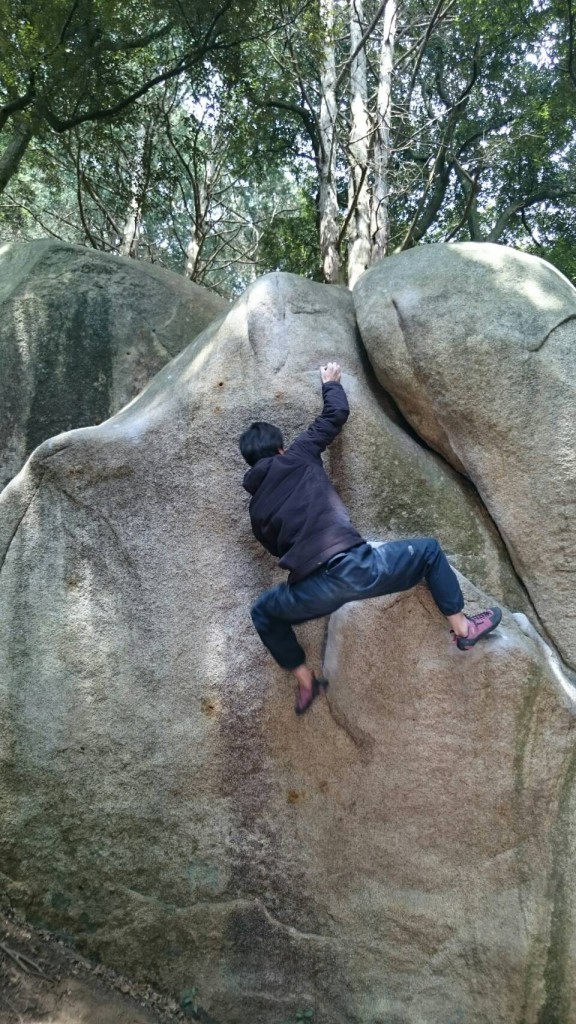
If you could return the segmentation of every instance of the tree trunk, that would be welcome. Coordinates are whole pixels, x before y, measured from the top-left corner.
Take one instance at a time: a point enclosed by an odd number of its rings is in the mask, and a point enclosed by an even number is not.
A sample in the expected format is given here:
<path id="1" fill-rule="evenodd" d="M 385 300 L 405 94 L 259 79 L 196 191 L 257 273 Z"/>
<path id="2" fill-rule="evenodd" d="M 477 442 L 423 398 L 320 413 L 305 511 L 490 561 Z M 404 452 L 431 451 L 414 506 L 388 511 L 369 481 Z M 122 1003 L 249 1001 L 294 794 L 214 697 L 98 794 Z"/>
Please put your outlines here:
<path id="1" fill-rule="evenodd" d="M 398 8 L 398 0 L 387 0 L 383 18 L 383 28 L 381 48 L 377 100 L 377 118 L 374 145 L 374 178 L 372 216 L 372 243 L 371 262 L 374 263 L 386 255 L 389 238 L 389 189 L 388 172 L 391 149 L 391 123 L 392 81 L 395 39 Z"/>
<path id="2" fill-rule="evenodd" d="M 9 182 L 16 172 L 32 138 L 33 132 L 31 127 L 24 122 L 15 122 L 12 136 L 3 151 L 0 157 L 0 193 L 4 191 Z"/>
<path id="3" fill-rule="evenodd" d="M 138 259 L 139 241 L 142 221 L 145 186 L 149 170 L 149 147 L 148 128 L 140 125 L 137 135 L 137 157 L 130 184 L 130 200 L 128 213 L 122 231 L 119 248 L 120 255 Z"/>
<path id="4" fill-rule="evenodd" d="M 321 70 L 321 94 L 319 130 L 320 138 L 320 173 L 319 202 L 321 254 L 324 278 L 327 283 L 338 283 L 340 279 L 340 259 L 338 251 L 338 226 L 339 212 L 336 188 L 336 72 L 334 38 L 335 16 L 335 0 L 320 0 L 320 14 L 325 33 L 324 46 L 324 58 Z"/>
<path id="5" fill-rule="evenodd" d="M 361 274 L 368 268 L 370 261 L 370 202 L 368 172 L 370 129 L 367 105 L 366 53 L 364 46 L 358 48 L 362 37 L 364 17 L 363 0 L 350 0 L 350 44 L 352 57 L 350 68 L 350 103 L 351 119 L 349 149 L 350 175 L 350 202 L 354 204 L 354 211 L 350 219 L 348 262 L 348 284 L 351 289 Z"/>
<path id="6" fill-rule="evenodd" d="M 194 199 L 194 218 L 188 244 L 186 250 L 186 257 L 185 276 L 194 281 L 201 281 L 203 269 L 201 263 L 202 252 L 209 229 L 208 219 L 211 204 L 212 180 L 214 173 L 213 161 L 207 158 L 204 163 L 195 145 L 193 164 L 194 168 L 194 178 L 192 184 Z"/>
<path id="7" fill-rule="evenodd" d="M 461 165 L 456 160 L 455 167 L 457 176 L 460 183 L 465 203 L 465 220 L 467 224 L 471 241 L 483 241 L 484 239 L 479 215 L 477 207 L 477 179 L 472 179 Z"/>
<path id="8" fill-rule="evenodd" d="M 139 201 L 134 194 L 131 199 L 129 212 L 123 227 L 120 242 L 119 251 L 120 255 L 127 256 L 134 258 L 138 258 L 138 240 L 141 217 L 141 211 Z"/>
<path id="9" fill-rule="evenodd" d="M 203 220 L 198 221 L 197 218 L 193 224 L 192 229 L 186 249 L 185 276 L 192 281 L 199 281 L 201 278 L 201 269 L 200 260 L 205 238 L 205 226 Z"/>

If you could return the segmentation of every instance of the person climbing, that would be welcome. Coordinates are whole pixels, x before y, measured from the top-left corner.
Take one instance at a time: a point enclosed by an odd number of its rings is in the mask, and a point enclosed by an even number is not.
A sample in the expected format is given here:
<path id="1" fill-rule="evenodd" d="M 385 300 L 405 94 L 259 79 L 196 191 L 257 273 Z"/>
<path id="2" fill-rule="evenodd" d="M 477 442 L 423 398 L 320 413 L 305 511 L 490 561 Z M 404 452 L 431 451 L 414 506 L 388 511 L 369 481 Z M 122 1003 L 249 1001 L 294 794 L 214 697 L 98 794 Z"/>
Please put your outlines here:
<path id="1" fill-rule="evenodd" d="M 460 585 L 438 541 L 431 537 L 408 538 L 372 546 L 356 530 L 343 503 L 324 470 L 321 454 L 340 432 L 349 415 L 349 405 L 341 380 L 341 368 L 335 361 L 321 367 L 323 412 L 286 449 L 280 428 L 263 421 L 254 422 L 240 435 L 240 452 L 250 467 L 243 479 L 243 487 L 252 495 L 249 510 L 253 534 L 289 573 L 288 581 L 263 592 L 251 609 L 252 621 L 261 639 L 278 665 L 294 674 L 298 685 L 295 711 L 299 716 L 308 710 L 316 697 L 327 689 L 328 681 L 317 678 L 306 662 L 306 654 L 294 635 L 293 625 L 330 614 L 346 603 L 408 590 L 424 579 L 436 604 L 451 625 L 452 638 L 460 650 L 467 650 L 496 628 L 501 619 L 501 610 L 495 606 L 468 617 L 464 612 L 464 601 Z"/>

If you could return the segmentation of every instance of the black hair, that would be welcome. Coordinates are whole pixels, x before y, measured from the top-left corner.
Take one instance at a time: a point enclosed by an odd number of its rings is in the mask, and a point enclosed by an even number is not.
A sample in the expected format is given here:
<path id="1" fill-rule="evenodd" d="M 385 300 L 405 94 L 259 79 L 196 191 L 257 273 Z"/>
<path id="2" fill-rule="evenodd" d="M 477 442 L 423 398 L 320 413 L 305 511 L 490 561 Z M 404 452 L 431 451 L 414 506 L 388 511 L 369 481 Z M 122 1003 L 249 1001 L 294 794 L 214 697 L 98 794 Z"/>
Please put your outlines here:
<path id="1" fill-rule="evenodd" d="M 239 440 L 239 446 L 243 457 L 250 466 L 254 466 L 260 459 L 274 455 L 284 447 L 283 435 L 279 428 L 272 424 L 260 421 L 255 421 L 242 434 Z"/>

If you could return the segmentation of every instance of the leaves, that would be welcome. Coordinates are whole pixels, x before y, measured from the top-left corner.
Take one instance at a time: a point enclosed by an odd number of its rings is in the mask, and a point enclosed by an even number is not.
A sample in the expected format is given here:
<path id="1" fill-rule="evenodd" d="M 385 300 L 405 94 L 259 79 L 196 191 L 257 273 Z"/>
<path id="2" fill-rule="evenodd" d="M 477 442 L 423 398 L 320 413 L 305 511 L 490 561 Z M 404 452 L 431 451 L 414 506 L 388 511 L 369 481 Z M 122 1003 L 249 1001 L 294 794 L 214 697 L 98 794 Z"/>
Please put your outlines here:
<path id="1" fill-rule="evenodd" d="M 129 251 L 137 258 L 152 259 L 232 295 L 258 273 L 280 268 L 317 278 L 321 264 L 319 234 L 321 66 L 326 41 L 319 0 L 138 0 L 44 0 L 0 0 L 0 16 L 7 30 L 0 39 L 0 173 L 10 180 L 0 207 L 4 238 L 51 234 L 113 252 Z M 394 61 L 386 186 L 388 251 L 432 240 L 496 240 L 545 255 L 567 273 L 574 275 L 574 187 L 576 75 L 575 26 L 565 0 L 442 0 L 404 0 L 399 10 Z M 364 0 L 362 32 L 373 26 L 364 41 L 369 126 L 366 167 L 354 170 L 351 145 L 349 5 L 336 0 L 333 35 L 337 80 L 333 174 L 341 257 L 354 242 L 353 203 L 375 187 L 374 142 L 380 123 L 376 110 L 383 25 L 377 0 Z"/>

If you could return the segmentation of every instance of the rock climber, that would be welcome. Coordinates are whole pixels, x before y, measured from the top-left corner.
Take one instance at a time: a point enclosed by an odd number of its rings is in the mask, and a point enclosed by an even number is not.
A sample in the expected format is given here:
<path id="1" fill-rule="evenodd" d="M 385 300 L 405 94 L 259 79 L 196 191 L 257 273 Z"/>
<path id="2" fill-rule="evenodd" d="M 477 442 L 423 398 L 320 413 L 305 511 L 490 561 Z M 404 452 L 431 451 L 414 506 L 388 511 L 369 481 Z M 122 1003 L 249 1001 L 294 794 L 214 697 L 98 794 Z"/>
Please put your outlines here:
<path id="1" fill-rule="evenodd" d="M 371 546 L 356 530 L 343 503 L 324 470 L 321 454 L 340 432 L 349 415 L 349 405 L 341 380 L 341 368 L 336 362 L 321 367 L 323 412 L 286 449 L 280 428 L 264 421 L 253 422 L 240 436 L 240 450 L 249 467 L 242 484 L 252 496 L 249 510 L 253 534 L 289 573 L 288 581 L 269 589 L 258 598 L 252 609 L 252 620 L 265 646 L 279 665 L 293 674 L 298 682 L 295 712 L 301 716 L 328 686 L 327 680 L 316 678 L 291 626 L 332 613 L 345 603 L 408 590 L 424 579 L 438 608 L 450 622 L 453 642 L 464 652 L 496 628 L 501 619 L 501 610 L 494 606 L 469 617 L 463 612 L 464 601 L 460 585 L 438 541 L 430 537 L 412 538 Z"/>

